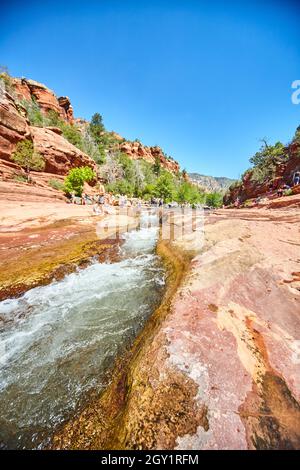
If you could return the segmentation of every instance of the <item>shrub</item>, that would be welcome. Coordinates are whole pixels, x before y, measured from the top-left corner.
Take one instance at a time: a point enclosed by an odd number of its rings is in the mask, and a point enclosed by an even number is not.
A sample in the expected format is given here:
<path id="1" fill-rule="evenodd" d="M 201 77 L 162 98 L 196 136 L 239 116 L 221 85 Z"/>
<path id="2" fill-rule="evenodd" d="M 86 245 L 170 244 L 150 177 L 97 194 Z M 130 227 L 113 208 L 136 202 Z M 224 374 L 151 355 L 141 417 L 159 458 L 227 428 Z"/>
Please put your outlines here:
<path id="1" fill-rule="evenodd" d="M 266 181 L 271 180 L 275 177 L 277 165 L 278 165 L 287 161 L 288 157 L 285 152 L 286 152 L 284 146 L 281 142 L 278 142 L 274 145 L 268 145 L 264 139 L 263 144 L 259 151 L 252 157 L 251 156 L 250 161 L 253 165 L 251 176 L 251 181 L 259 183 L 262 183 Z"/>
<path id="2" fill-rule="evenodd" d="M 237 180 L 235 181 L 229 186 L 228 190 L 231 191 L 235 190 L 236 189 L 241 187 L 242 186 L 242 182 L 241 180 Z"/>
<path id="3" fill-rule="evenodd" d="M 223 196 L 222 194 L 217 192 L 212 192 L 214 193 L 210 193 L 206 194 L 206 204 L 211 207 L 218 208 L 216 207 L 221 207 L 223 203 Z"/>
<path id="4" fill-rule="evenodd" d="M 54 178 L 53 178 L 49 180 L 48 183 L 53 189 L 59 190 L 63 191 L 64 189 L 64 185 L 61 181 Z"/>
<path id="5" fill-rule="evenodd" d="M 135 189 L 133 185 L 129 182 L 125 180 L 121 180 L 110 184 L 106 186 L 107 191 L 111 192 L 115 194 L 127 195 L 131 197 L 135 194 Z"/>
<path id="6" fill-rule="evenodd" d="M 155 195 L 156 196 L 163 199 L 165 202 L 169 202 L 173 200 L 174 200 L 176 194 L 176 190 L 173 177 L 169 172 L 166 171 L 161 174 L 157 180 L 154 191 Z"/>
<path id="7" fill-rule="evenodd" d="M 14 181 L 21 182 L 27 182 L 27 178 L 25 176 L 21 175 L 15 175 L 13 178 Z"/>
<path id="8" fill-rule="evenodd" d="M 86 166 L 87 167 L 80 167 L 71 169 L 65 179 L 64 185 L 64 189 L 67 194 L 74 192 L 76 196 L 81 196 L 84 184 L 86 182 L 93 180 L 96 176 L 92 169 Z"/>
<path id="9" fill-rule="evenodd" d="M 43 170 L 45 166 L 45 162 L 43 158 L 39 153 L 34 150 L 33 142 L 28 139 L 24 139 L 26 140 L 21 141 L 17 144 L 16 148 L 11 157 L 13 161 L 23 167 L 29 175 L 30 170 L 34 170 L 38 171 Z"/>
<path id="10" fill-rule="evenodd" d="M 8 68 L 4 66 L 0 66 L 0 79 L 4 85 L 5 90 L 11 95 L 14 96 L 15 91 L 14 90 L 13 80 L 9 73 Z"/>
<path id="11" fill-rule="evenodd" d="M 202 202 L 204 202 L 205 198 L 205 197 L 204 193 L 201 193 L 197 187 L 188 182 L 184 182 L 179 186 L 175 200 L 180 203 L 187 202 L 191 204 L 196 204 Z"/>
<path id="12" fill-rule="evenodd" d="M 25 108 L 27 113 L 27 117 L 31 125 L 39 127 L 43 127 L 44 123 L 44 118 L 38 105 L 35 100 L 29 101 L 25 100 L 21 100 L 21 105 Z"/>
<path id="13" fill-rule="evenodd" d="M 61 129 L 63 137 L 67 140 L 72 144 L 81 150 L 83 146 L 82 137 L 81 133 L 77 126 L 69 124 L 62 120 L 57 112 L 53 110 L 49 110 L 44 120 L 44 125 L 49 126 L 57 127 Z"/>

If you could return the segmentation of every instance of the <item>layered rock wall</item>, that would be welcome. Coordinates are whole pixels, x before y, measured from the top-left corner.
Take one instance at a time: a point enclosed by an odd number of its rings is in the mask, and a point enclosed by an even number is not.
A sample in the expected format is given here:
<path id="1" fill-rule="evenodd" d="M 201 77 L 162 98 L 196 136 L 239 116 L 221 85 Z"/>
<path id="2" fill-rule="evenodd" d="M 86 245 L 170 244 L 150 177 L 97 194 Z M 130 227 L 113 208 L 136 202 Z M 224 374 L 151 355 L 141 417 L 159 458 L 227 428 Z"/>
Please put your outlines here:
<path id="1" fill-rule="evenodd" d="M 152 164 L 154 164 L 158 158 L 159 159 L 161 166 L 171 172 L 176 173 L 180 170 L 179 164 L 177 162 L 166 157 L 161 148 L 157 146 L 153 146 L 151 147 L 145 146 L 139 142 L 131 142 L 125 141 L 120 144 L 120 150 L 134 160 L 142 159 Z"/>
<path id="2" fill-rule="evenodd" d="M 293 176 L 296 171 L 300 171 L 300 143 L 294 142 L 287 147 L 287 153 L 289 157 L 288 161 L 277 165 L 275 175 L 272 181 L 266 181 L 259 183 L 256 181 L 252 180 L 252 171 L 247 172 L 243 178 L 241 184 L 230 189 L 224 199 L 226 204 L 232 204 L 238 197 L 241 203 L 246 201 L 246 200 L 255 198 L 259 196 L 263 196 L 271 191 L 275 191 L 284 184 L 291 185 L 293 184 Z"/>

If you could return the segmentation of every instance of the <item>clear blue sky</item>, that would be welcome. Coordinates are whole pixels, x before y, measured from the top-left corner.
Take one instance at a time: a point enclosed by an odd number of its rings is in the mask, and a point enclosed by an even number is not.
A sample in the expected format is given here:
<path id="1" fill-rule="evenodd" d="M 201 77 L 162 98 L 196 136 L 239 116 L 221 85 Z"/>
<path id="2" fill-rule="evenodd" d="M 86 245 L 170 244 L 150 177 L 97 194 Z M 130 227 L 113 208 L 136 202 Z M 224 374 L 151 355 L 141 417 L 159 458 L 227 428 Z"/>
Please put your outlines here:
<path id="1" fill-rule="evenodd" d="M 258 2 L 238 1 L 210 2 L 186 0 L 178 1 L 119 1 L 113 0 L 58 2 L 38 1 L 1 1 L 0 63 L 8 67 L 12 75 L 29 77 L 46 84 L 59 95 L 69 95 L 76 115 L 89 119 L 96 110 L 102 114 L 107 128 L 118 132 L 128 139 L 138 138 L 148 145 L 158 144 L 188 170 L 218 176 L 238 177 L 249 165 L 247 160 L 259 148 L 259 138 L 268 137 L 272 143 L 277 140 L 289 141 L 300 122 L 300 107 L 291 103 L 291 83 L 300 77 L 300 13 L 296 3 L 272 1 Z"/>

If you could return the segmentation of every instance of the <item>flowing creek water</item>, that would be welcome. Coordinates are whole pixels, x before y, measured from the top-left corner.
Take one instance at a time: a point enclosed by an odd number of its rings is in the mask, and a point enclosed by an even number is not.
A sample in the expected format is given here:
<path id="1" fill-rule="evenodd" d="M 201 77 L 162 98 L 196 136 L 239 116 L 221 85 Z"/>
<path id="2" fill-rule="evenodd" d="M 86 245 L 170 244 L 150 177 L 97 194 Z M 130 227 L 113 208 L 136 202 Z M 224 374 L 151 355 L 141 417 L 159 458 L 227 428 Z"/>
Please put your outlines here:
<path id="1" fill-rule="evenodd" d="M 158 227 L 149 227 L 149 221 L 156 215 L 142 214 L 142 227 L 124 235 L 125 241 L 120 246 L 120 259 L 114 263 L 94 263 L 83 269 L 66 276 L 63 280 L 29 290 L 21 297 L 0 302 L 0 316 L 6 320 L 0 331 L 0 448 L 39 448 L 46 444 L 55 428 L 78 410 L 91 393 L 98 393 L 105 385 L 105 377 L 116 359 L 140 332 L 148 317 L 159 303 L 163 294 L 165 273 L 160 260 L 154 251 L 158 234 Z"/>

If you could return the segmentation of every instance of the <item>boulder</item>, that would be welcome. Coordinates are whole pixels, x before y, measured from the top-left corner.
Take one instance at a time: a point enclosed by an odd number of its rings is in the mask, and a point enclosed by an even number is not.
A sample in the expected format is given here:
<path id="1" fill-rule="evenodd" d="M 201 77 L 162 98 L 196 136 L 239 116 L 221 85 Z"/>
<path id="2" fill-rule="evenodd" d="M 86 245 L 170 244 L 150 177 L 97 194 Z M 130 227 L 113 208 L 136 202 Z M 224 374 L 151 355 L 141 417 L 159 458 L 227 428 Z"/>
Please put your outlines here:
<path id="1" fill-rule="evenodd" d="M 44 156 L 46 165 L 45 168 L 45 172 L 61 175 L 66 175 L 71 168 L 83 166 L 88 166 L 97 172 L 97 167 L 95 163 L 91 158 L 69 142 L 62 136 L 58 134 L 49 128 L 32 127 L 30 129 L 35 149 Z"/>

